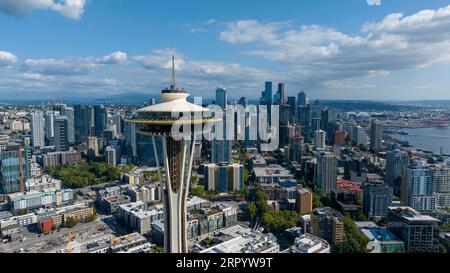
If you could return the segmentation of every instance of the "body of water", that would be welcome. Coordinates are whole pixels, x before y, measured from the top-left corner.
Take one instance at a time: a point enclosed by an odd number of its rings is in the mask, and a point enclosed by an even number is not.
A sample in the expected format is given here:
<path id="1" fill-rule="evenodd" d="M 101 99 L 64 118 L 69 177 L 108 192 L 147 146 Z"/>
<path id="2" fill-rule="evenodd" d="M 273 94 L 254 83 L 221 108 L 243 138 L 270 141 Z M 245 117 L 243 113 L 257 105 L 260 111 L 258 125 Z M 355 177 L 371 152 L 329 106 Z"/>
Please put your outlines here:
<path id="1" fill-rule="evenodd" d="M 414 147 L 428 151 L 431 151 L 436 153 L 440 153 L 441 149 L 444 154 L 450 154 L 450 127 L 444 128 L 439 128 L 431 127 L 433 128 L 407 129 L 406 130 L 410 133 L 407 135 L 393 135 L 394 137 L 399 139 L 408 141 Z"/>

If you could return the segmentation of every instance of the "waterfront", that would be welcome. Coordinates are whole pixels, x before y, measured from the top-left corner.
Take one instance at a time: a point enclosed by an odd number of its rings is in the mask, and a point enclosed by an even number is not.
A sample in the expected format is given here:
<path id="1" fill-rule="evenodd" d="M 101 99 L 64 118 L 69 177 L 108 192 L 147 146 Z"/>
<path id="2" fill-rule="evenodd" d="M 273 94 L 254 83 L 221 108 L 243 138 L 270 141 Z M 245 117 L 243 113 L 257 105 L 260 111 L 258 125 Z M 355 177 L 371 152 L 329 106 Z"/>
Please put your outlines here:
<path id="1" fill-rule="evenodd" d="M 436 153 L 440 153 L 441 149 L 444 154 L 450 154 L 450 127 L 441 128 L 435 127 L 430 128 L 408 129 L 406 130 L 410 133 L 407 135 L 396 135 L 395 137 L 399 139 L 408 141 L 412 146 L 428 151 L 432 151 Z"/>

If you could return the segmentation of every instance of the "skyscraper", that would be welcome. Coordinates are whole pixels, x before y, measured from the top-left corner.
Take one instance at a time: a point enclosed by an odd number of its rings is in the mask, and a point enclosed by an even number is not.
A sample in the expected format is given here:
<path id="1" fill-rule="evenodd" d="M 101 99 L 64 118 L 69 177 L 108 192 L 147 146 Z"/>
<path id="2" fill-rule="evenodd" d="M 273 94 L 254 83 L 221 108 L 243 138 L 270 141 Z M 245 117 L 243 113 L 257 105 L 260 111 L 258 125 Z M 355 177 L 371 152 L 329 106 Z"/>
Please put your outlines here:
<path id="1" fill-rule="evenodd" d="M 306 94 L 302 89 L 302 91 L 298 93 L 298 104 L 299 108 L 301 106 L 306 106 Z"/>
<path id="2" fill-rule="evenodd" d="M 27 178 L 28 169 L 27 162 L 25 152 L 21 145 L 15 144 L 8 144 L 0 153 L 0 194 L 7 194 L 17 192 L 24 192 L 24 184 Z"/>
<path id="3" fill-rule="evenodd" d="M 400 186 L 401 178 L 403 175 L 404 167 L 408 165 L 409 157 L 408 153 L 398 149 L 387 152 L 386 159 L 386 170 L 385 179 L 386 183 L 394 189 L 394 194 L 398 196 L 400 193 Z"/>
<path id="4" fill-rule="evenodd" d="M 246 97 L 241 97 L 239 100 L 239 105 L 242 105 L 244 108 L 247 107 L 248 103 L 248 101 Z"/>
<path id="5" fill-rule="evenodd" d="M 290 123 L 294 123 L 296 122 L 297 114 L 297 109 L 296 100 L 295 96 L 291 96 L 287 97 L 287 104 L 289 107 L 289 121 Z"/>
<path id="6" fill-rule="evenodd" d="M 56 116 L 54 120 L 54 141 L 53 141 L 55 148 L 56 151 L 68 151 L 70 147 L 68 136 L 68 121 L 66 117 L 64 116 Z"/>
<path id="7" fill-rule="evenodd" d="M 96 137 L 101 138 L 103 134 L 103 130 L 105 130 L 107 121 L 107 112 L 104 106 L 102 105 L 95 105 L 94 108 L 94 133 Z"/>
<path id="8" fill-rule="evenodd" d="M 127 121 L 138 124 L 138 132 L 152 137 L 152 141 L 159 137 L 162 141 L 165 172 L 164 195 L 164 242 L 165 251 L 172 253 L 187 253 L 187 210 L 186 205 L 191 175 L 195 137 L 195 130 L 191 130 L 191 135 L 190 139 L 184 138 L 176 140 L 172 134 L 172 126 L 178 119 L 172 117 L 172 112 L 181 112 L 187 114 L 194 115 L 191 119 L 184 121 L 186 126 L 194 127 L 195 122 L 201 124 L 211 120 L 206 119 L 202 119 L 197 116 L 209 110 L 200 106 L 187 102 L 186 98 L 189 96 L 184 89 L 178 89 L 175 84 L 174 59 L 172 59 L 173 64 L 172 77 L 172 82 L 170 88 L 162 90 L 161 95 L 162 103 L 139 109 L 135 116 Z M 157 154 L 157 150 L 154 144 L 154 154 Z M 158 160 L 156 165 L 160 166 Z"/>
<path id="9" fill-rule="evenodd" d="M 232 140 L 227 140 L 226 114 L 224 111 L 223 122 L 222 120 L 223 128 L 223 133 L 222 140 L 212 140 L 211 145 L 211 162 L 214 163 L 230 162 L 232 154 Z M 225 110 L 228 104 L 228 94 L 226 89 L 222 88 L 216 88 L 216 104 Z"/>
<path id="10" fill-rule="evenodd" d="M 367 144 L 368 140 L 367 134 L 364 129 L 360 126 L 354 126 L 352 130 L 352 141 L 356 146 L 365 145 Z"/>
<path id="11" fill-rule="evenodd" d="M 89 109 L 87 106 L 81 105 L 75 105 L 74 108 L 74 118 L 75 136 L 75 140 L 78 142 L 82 143 L 86 143 L 89 135 L 90 121 Z"/>
<path id="12" fill-rule="evenodd" d="M 450 208 L 450 168 L 448 164 L 438 164 L 431 166 L 431 168 L 433 179 L 433 192 L 436 197 L 436 206 L 440 208 L 446 209 Z"/>
<path id="13" fill-rule="evenodd" d="M 272 99 L 273 87 L 272 82 L 265 82 L 265 89 L 263 93 L 264 95 L 264 105 L 272 105 Z"/>
<path id="14" fill-rule="evenodd" d="M 317 160 L 316 179 L 316 183 L 319 189 L 323 190 L 324 193 L 328 194 L 332 191 L 336 190 L 337 184 L 336 186 L 337 180 L 337 160 L 334 154 L 327 152 L 322 152 Z"/>
<path id="15" fill-rule="evenodd" d="M 42 111 L 36 111 L 31 113 L 31 126 L 32 142 L 32 146 L 37 148 L 41 148 L 45 147 L 45 133 L 44 116 Z"/>
<path id="16" fill-rule="evenodd" d="M 112 165 L 116 165 L 117 161 L 117 157 L 116 150 L 114 147 L 109 146 L 105 148 L 105 160 L 107 164 Z"/>
<path id="17" fill-rule="evenodd" d="M 416 210 L 421 211 L 431 211 L 435 210 L 436 206 L 436 198 L 433 193 L 433 175 L 432 171 L 426 161 L 422 160 L 415 160 L 411 165 L 405 168 L 405 176 L 403 180 L 401 196 L 402 204 L 411 207 Z"/>
<path id="18" fill-rule="evenodd" d="M 44 116 L 45 122 L 45 141 L 47 145 L 53 145 L 54 137 L 54 123 L 55 117 L 59 116 L 61 114 L 57 111 L 47 111 Z"/>
<path id="19" fill-rule="evenodd" d="M 68 136 L 68 140 L 72 143 L 75 142 L 75 127 L 74 122 L 75 124 L 74 115 L 74 108 L 72 107 L 68 107 L 66 106 L 63 111 L 62 114 L 63 115 L 67 118 Z"/>
<path id="20" fill-rule="evenodd" d="M 53 110 L 59 112 L 59 114 L 66 117 L 67 118 L 68 138 L 69 142 L 74 142 L 75 140 L 75 117 L 74 108 L 73 108 L 61 103 L 62 104 L 56 104 L 53 106 Z"/>
<path id="21" fill-rule="evenodd" d="M 388 211 L 388 207 L 391 206 L 393 193 L 392 188 L 388 185 L 381 181 L 372 181 L 363 185 L 363 208 L 364 214 L 368 217 L 383 217 L 387 215 Z"/>
<path id="22" fill-rule="evenodd" d="M 278 85 L 277 94 L 276 92 L 274 103 L 279 105 L 283 105 L 286 104 L 285 93 L 285 84 L 283 83 L 279 83 Z"/>
<path id="23" fill-rule="evenodd" d="M 324 149 L 326 145 L 326 132 L 322 130 L 318 129 L 320 130 L 315 131 L 314 140 L 315 148 L 318 149 Z"/>
<path id="24" fill-rule="evenodd" d="M 370 138 L 370 148 L 374 150 L 375 151 L 379 151 L 382 147 L 382 137 L 383 131 L 382 124 L 378 121 L 374 120 L 373 119 L 371 123 Z"/>
<path id="25" fill-rule="evenodd" d="M 116 135 L 119 136 L 122 134 L 122 122 L 123 120 L 121 115 L 117 114 L 114 114 L 111 119 L 111 123 L 115 125 Z"/>
<path id="26" fill-rule="evenodd" d="M 215 99 L 216 105 L 217 105 L 221 107 L 222 109 L 226 109 L 226 108 L 228 101 L 228 94 L 226 89 L 224 88 L 217 88 L 216 91 L 216 101 Z"/>

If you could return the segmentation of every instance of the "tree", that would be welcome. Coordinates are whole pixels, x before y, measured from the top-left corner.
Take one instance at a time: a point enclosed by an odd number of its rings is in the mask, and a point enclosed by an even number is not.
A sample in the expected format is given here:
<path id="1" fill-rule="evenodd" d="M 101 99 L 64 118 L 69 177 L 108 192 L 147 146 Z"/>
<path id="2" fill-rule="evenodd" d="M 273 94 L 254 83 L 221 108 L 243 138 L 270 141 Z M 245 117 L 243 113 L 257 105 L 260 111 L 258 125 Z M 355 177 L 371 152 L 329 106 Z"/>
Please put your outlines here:
<path id="1" fill-rule="evenodd" d="M 28 210 L 26 209 L 19 209 L 13 212 L 15 213 L 12 213 L 16 216 L 20 216 L 24 215 L 28 213 Z"/>
<path id="2" fill-rule="evenodd" d="M 66 227 L 71 228 L 75 226 L 79 223 L 78 219 L 77 219 L 73 217 L 67 217 L 64 224 L 65 224 Z"/>
<path id="3" fill-rule="evenodd" d="M 285 230 L 299 225 L 300 221 L 300 216 L 297 212 L 291 211 L 282 211 L 270 210 L 263 215 L 262 220 L 262 225 L 264 229 L 268 232 L 279 233 L 285 231 Z"/>
<path id="4" fill-rule="evenodd" d="M 161 247 L 156 245 L 154 245 L 150 248 L 152 249 L 152 253 L 164 253 L 164 248 Z"/>
<path id="5" fill-rule="evenodd" d="M 198 197 L 204 197 L 205 195 L 204 186 L 198 185 L 198 186 L 191 188 L 191 194 Z"/>
<path id="6" fill-rule="evenodd" d="M 359 147 L 360 151 L 365 152 L 369 151 L 368 150 L 368 149 L 364 144 L 360 144 Z"/>
<path id="7" fill-rule="evenodd" d="M 213 245 L 214 241 L 211 237 L 208 237 L 204 239 L 201 241 L 201 245 L 202 244 L 206 246 L 209 247 Z"/>
<path id="8" fill-rule="evenodd" d="M 78 196 L 76 192 L 74 190 L 73 193 L 73 201 L 76 202 L 78 198 Z"/>
<path id="9" fill-rule="evenodd" d="M 320 196 L 318 194 L 314 193 L 313 196 L 313 206 L 314 210 L 316 208 L 322 208 L 323 206 L 323 204 L 322 204 Z"/>
<path id="10" fill-rule="evenodd" d="M 370 240 L 359 230 L 354 222 L 348 214 L 346 214 L 343 219 L 346 238 L 345 242 L 341 244 L 336 246 L 336 252 L 343 253 L 363 253 L 367 252 L 366 246 Z"/>
<path id="11" fill-rule="evenodd" d="M 257 206 L 256 208 L 255 204 L 248 204 L 247 209 L 247 216 L 251 223 L 253 223 L 253 221 L 254 221 L 257 214 Z"/>

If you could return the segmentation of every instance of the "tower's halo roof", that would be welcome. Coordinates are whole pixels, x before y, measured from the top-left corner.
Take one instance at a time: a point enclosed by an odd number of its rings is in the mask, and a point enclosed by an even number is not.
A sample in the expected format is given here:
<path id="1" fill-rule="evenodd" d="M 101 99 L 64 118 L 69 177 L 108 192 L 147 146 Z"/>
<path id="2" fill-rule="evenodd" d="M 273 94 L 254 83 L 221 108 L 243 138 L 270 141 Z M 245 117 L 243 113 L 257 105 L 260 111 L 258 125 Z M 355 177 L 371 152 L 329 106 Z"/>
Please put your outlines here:
<path id="1" fill-rule="evenodd" d="M 173 100 L 170 101 L 157 104 L 145 107 L 138 110 L 138 112 L 209 112 L 209 109 L 189 102 L 184 98 Z"/>

